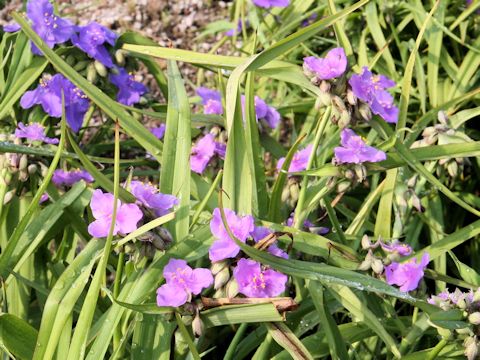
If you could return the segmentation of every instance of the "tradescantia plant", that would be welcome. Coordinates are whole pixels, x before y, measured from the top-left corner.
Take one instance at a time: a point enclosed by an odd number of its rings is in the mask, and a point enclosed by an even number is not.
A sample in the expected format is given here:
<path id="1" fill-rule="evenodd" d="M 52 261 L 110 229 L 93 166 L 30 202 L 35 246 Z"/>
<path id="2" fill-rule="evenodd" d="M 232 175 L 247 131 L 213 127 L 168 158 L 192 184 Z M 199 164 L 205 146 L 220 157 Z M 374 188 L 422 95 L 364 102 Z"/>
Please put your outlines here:
<path id="1" fill-rule="evenodd" d="M 477 358 L 479 347 L 480 304 L 479 209 L 480 134 L 473 120 L 479 117 L 479 2 L 447 1 L 392 1 L 234 0 L 229 7 L 229 21 L 212 22 L 199 34 L 198 41 L 215 35 L 223 55 L 160 46 L 136 32 L 116 33 L 96 22 L 81 26 L 64 17 L 49 0 L 29 0 L 0 34 L 0 277 L 1 281 L 0 350 L 6 359 L 165 359 L 210 358 L 236 359 Z M 185 79 L 176 61 L 197 66 L 195 78 Z M 156 79 L 153 89 L 141 81 L 147 71 Z"/>

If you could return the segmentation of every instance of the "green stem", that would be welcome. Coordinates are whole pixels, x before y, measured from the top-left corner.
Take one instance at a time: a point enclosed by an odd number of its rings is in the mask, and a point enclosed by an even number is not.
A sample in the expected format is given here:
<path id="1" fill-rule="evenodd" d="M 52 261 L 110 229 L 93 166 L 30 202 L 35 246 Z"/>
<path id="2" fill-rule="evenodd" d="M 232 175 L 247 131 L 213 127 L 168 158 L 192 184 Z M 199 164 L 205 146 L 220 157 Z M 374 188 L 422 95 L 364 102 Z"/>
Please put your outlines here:
<path id="1" fill-rule="evenodd" d="M 224 357 L 224 360 L 232 360 L 234 359 L 235 351 L 247 328 L 247 324 L 246 323 L 242 323 L 237 330 L 228 348 Z"/>
<path id="2" fill-rule="evenodd" d="M 436 359 L 438 355 L 445 346 L 446 346 L 448 342 L 445 338 L 441 338 L 443 339 L 428 353 L 426 360 L 431 360 Z"/>
<path id="3" fill-rule="evenodd" d="M 117 264 L 117 268 L 115 276 L 114 284 L 113 293 L 114 298 L 117 299 L 120 292 L 120 286 L 124 267 L 125 255 L 122 247 L 120 251 Z M 120 321 L 116 327 L 114 333 L 113 342 L 113 346 L 115 352 L 121 344 L 121 340 L 122 334 Z M 122 354 L 118 353 L 115 358 L 120 358 Z"/>
<path id="4" fill-rule="evenodd" d="M 193 341 L 189 333 L 178 312 L 175 312 L 175 316 L 178 327 L 184 338 L 191 352 L 192 356 L 194 360 L 199 360 L 201 359 L 199 354 Z"/>
<path id="5" fill-rule="evenodd" d="M 300 229 L 307 214 L 302 214 L 305 203 L 306 197 L 306 193 L 308 182 L 308 176 L 304 175 L 301 186 L 299 197 L 295 211 L 293 226 L 297 229 Z M 316 133 L 312 147 L 312 151 L 307 164 L 306 171 L 311 169 L 315 158 L 317 149 L 321 138 L 326 127 L 327 123 L 330 119 L 331 107 L 327 107 L 319 124 Z"/>

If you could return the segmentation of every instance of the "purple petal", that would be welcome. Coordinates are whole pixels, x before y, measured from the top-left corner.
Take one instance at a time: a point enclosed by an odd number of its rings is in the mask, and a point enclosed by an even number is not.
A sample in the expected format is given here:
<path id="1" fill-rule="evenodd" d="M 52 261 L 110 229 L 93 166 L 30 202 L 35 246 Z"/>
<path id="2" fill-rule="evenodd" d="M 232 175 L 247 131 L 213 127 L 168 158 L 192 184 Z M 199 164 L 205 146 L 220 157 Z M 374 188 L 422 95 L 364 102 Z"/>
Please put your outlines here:
<path id="1" fill-rule="evenodd" d="M 185 289 L 174 284 L 167 284 L 169 283 L 163 285 L 157 289 L 157 306 L 165 306 L 178 307 L 186 303 L 188 299 L 189 295 Z"/>
<path id="2" fill-rule="evenodd" d="M 143 215 L 142 211 L 141 211 L 137 205 L 133 204 L 124 204 L 120 206 L 117 212 L 116 222 L 119 228 L 119 232 L 123 234 L 127 234 L 136 230 L 138 222 L 142 219 Z"/>

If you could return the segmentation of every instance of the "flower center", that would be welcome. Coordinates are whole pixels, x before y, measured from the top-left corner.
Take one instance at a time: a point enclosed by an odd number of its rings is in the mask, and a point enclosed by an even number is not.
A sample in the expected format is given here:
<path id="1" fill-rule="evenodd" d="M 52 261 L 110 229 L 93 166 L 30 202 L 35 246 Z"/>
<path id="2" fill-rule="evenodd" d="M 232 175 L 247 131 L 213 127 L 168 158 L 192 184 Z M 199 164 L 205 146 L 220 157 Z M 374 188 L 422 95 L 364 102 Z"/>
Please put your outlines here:
<path id="1" fill-rule="evenodd" d="M 258 276 L 256 275 L 253 276 L 252 280 L 254 288 L 256 289 L 260 288 L 265 289 L 266 287 L 266 285 L 263 272 L 262 274 L 261 272 Z"/>

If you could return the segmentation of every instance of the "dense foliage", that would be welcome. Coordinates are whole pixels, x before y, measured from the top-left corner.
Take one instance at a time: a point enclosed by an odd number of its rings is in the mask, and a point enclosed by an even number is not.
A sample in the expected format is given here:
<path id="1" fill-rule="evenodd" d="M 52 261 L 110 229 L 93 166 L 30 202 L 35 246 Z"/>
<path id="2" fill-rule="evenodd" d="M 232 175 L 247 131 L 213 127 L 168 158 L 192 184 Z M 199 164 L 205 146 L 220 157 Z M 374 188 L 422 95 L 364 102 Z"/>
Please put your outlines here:
<path id="1" fill-rule="evenodd" d="M 211 54 L 160 46 L 137 32 L 117 33 L 95 22 L 79 27 L 47 0 L 29 0 L 0 34 L 0 277 L 1 283 L 0 350 L 6 359 L 201 359 L 287 359 L 478 358 L 480 329 L 480 132 L 474 121 L 479 119 L 480 1 L 284 0 L 236 0 L 231 3 L 229 19 L 210 23 L 197 38 L 218 40 Z M 185 62 L 198 68 L 195 79 L 181 78 Z M 144 80 L 149 77 L 156 83 L 148 88 Z"/>

